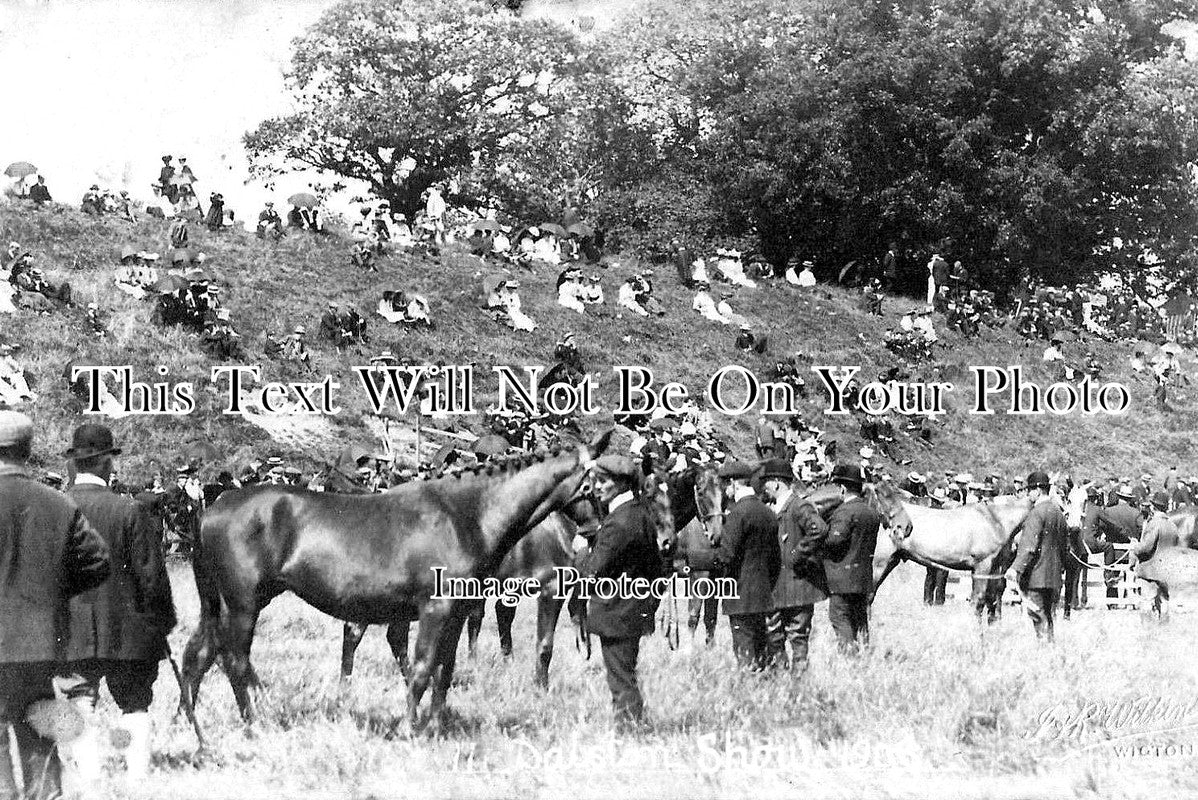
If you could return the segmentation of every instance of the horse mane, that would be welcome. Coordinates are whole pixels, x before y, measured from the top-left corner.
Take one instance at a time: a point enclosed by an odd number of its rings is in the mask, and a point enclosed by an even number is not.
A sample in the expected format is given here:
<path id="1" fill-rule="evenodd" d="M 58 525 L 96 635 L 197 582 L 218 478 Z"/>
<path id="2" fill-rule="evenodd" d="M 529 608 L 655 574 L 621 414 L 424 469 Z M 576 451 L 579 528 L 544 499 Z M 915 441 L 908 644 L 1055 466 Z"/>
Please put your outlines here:
<path id="1" fill-rule="evenodd" d="M 559 444 L 548 450 L 524 454 L 517 454 L 499 459 L 492 458 L 484 464 L 476 464 L 466 469 L 447 474 L 426 476 L 417 481 L 399 485 L 424 484 L 442 484 L 450 482 L 489 482 L 499 478 L 508 477 L 530 467 L 561 455 L 565 451 Z"/>

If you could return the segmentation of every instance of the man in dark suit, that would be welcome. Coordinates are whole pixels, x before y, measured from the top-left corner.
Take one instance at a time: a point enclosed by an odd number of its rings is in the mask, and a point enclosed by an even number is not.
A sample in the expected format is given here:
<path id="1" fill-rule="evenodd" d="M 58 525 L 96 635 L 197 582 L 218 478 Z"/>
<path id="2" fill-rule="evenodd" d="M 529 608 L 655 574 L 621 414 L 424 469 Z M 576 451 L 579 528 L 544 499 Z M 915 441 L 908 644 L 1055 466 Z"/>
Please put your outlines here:
<path id="1" fill-rule="evenodd" d="M 727 482 L 725 491 L 733 503 L 723 522 L 721 537 L 716 550 L 715 560 L 723 575 L 736 579 L 738 598 L 722 600 L 723 611 L 729 618 L 735 654 L 739 665 L 761 670 L 768 666 L 770 653 L 767 636 L 767 616 L 773 609 L 772 592 L 780 571 L 780 558 L 777 534 L 777 520 L 749 484 L 755 470 L 746 464 L 732 460 L 719 470 L 719 477 Z"/>
<path id="2" fill-rule="evenodd" d="M 1024 603 L 1031 618 L 1038 638 L 1046 635 L 1049 642 L 1053 640 L 1055 608 L 1063 585 L 1062 576 L 1068 539 L 1067 522 L 1059 506 L 1050 494 L 1050 481 L 1044 472 L 1033 472 L 1027 479 L 1029 496 L 1035 503 L 1023 524 L 1013 568 Z"/>
<path id="3" fill-rule="evenodd" d="M 1125 484 L 1118 487 L 1114 494 L 1115 504 L 1098 511 L 1094 517 L 1092 529 L 1082 532 L 1086 537 L 1086 543 L 1092 552 L 1103 552 L 1105 565 L 1111 566 L 1122 557 L 1113 545 L 1118 544 L 1127 544 L 1140 538 L 1143 525 L 1143 518 L 1134 506 L 1135 492 Z M 1116 597 L 1119 578 L 1118 572 L 1107 570 L 1104 574 L 1107 599 Z"/>
<path id="4" fill-rule="evenodd" d="M 50 193 L 45 183 L 45 179 L 42 175 L 37 175 L 37 182 L 30 190 L 29 197 L 36 208 L 52 201 Z"/>
<path id="5" fill-rule="evenodd" d="M 67 658 L 67 693 L 87 717 L 94 708 L 101 678 L 106 680 L 110 693 L 123 714 L 120 726 L 130 734 L 125 756 L 128 779 L 135 782 L 146 778 L 150 761 L 150 718 L 148 713 L 159 661 L 168 655 L 167 635 L 177 621 L 163 555 L 161 528 L 148 508 L 130 498 L 112 493 L 107 482 L 114 471 L 114 456 L 121 454 L 108 427 L 87 423 L 75 429 L 71 448 L 64 454 L 76 476 L 69 495 L 104 538 L 114 559 L 111 579 L 96 591 L 74 599 L 71 608 L 71 640 Z M 70 747 L 82 781 L 89 786 L 100 778 L 99 750 L 93 735 L 83 735 Z"/>
<path id="6" fill-rule="evenodd" d="M 841 487 L 843 502 L 832 514 L 825 543 L 823 564 L 829 592 L 829 619 L 842 649 L 869 643 L 868 615 L 873 593 L 873 557 L 882 517 L 866 503 L 862 495 L 865 477 L 859 465 L 841 464 L 833 469 L 832 481 Z"/>
<path id="7" fill-rule="evenodd" d="M 640 470 L 633 460 L 625 456 L 606 455 L 596 463 L 596 494 L 607 509 L 607 515 L 596 533 L 590 552 L 581 562 L 582 577 L 618 579 L 623 575 L 652 581 L 664 575 L 652 517 L 637 496 L 640 485 Z M 640 638 L 654 631 L 654 615 L 659 601 L 652 597 L 642 598 L 617 596 L 603 600 L 593 591 L 588 607 L 588 628 L 599 637 L 618 730 L 628 730 L 642 721 L 644 704 L 636 676 Z"/>
<path id="8" fill-rule="evenodd" d="M 898 254 L 897 243 L 891 242 L 882 262 L 882 287 L 885 292 L 890 293 L 894 292 L 898 284 Z"/>
<path id="9" fill-rule="evenodd" d="M 789 463 L 779 458 L 764 463 L 761 473 L 764 494 L 777 516 L 781 567 L 772 595 L 773 609 L 767 618 L 767 632 L 770 651 L 774 664 L 801 670 L 806 667 L 814 606 L 827 598 L 826 582 L 818 556 L 827 535 L 828 527 L 822 515 L 831 511 L 831 503 L 822 503 L 822 508 L 807 497 L 800 497 L 793 489 L 794 473 Z M 788 641 L 792 647 L 789 658 L 785 649 Z"/>
<path id="10" fill-rule="evenodd" d="M 59 757 L 53 740 L 42 737 L 26 720 L 26 710 L 36 701 L 54 699 L 52 681 L 57 663 L 65 656 L 70 629 L 68 600 L 101 584 L 110 574 L 110 556 L 106 544 L 72 501 L 29 476 L 25 466 L 32 449 L 33 425 L 27 415 L 0 410 L 0 799 L 58 797 L 61 779 Z M 11 736 L 15 738 L 25 784 L 23 793 L 10 760 Z"/>

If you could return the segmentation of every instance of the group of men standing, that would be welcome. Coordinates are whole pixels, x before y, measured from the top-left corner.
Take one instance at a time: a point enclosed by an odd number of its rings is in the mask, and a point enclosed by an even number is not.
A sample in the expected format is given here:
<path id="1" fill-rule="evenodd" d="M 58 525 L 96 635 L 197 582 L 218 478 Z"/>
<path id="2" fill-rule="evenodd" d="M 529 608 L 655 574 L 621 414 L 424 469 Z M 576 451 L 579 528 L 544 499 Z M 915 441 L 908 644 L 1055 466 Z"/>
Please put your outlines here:
<path id="1" fill-rule="evenodd" d="M 865 476 L 858 465 L 840 465 L 833 470 L 833 486 L 803 497 L 793 489 L 794 474 L 789 464 L 777 458 L 757 467 L 733 460 L 718 471 L 729 506 L 712 549 L 713 572 L 736 580 L 737 597 L 722 599 L 723 611 L 729 618 L 735 655 L 739 665 L 756 671 L 775 665 L 805 668 L 815 603 L 829 599 L 829 619 L 841 646 L 846 650 L 869 642 L 868 614 L 873 592 L 872 558 L 882 518 L 863 498 Z M 648 500 L 638 497 L 643 473 L 631 458 L 605 455 L 596 464 L 596 493 L 608 514 L 591 540 L 576 542 L 583 576 L 619 579 L 621 575 L 650 581 L 665 574 Z M 591 598 L 588 610 L 589 629 L 599 636 L 618 727 L 632 727 L 643 719 L 643 702 L 636 676 L 640 637 L 652 633 L 659 598 L 615 597 L 610 599 Z"/>
<path id="2" fill-rule="evenodd" d="M 159 661 L 168 655 L 166 636 L 177 622 L 161 547 L 161 526 L 145 506 L 110 490 L 115 457 L 121 453 L 107 427 L 91 424 L 79 426 L 65 455 L 74 484 L 64 495 L 38 482 L 26 470 L 33 443 L 33 424 L 25 414 L 0 410 L 0 800 L 58 797 L 63 787 L 62 762 L 73 768 L 75 794 L 93 796 L 102 764 L 98 740 L 91 719 L 102 678 L 123 715 L 118 726 L 126 732 L 125 761 L 129 781 L 144 779 L 150 763 L 150 704 Z M 70 701 L 71 709 L 54 711 L 55 686 Z M 14 743 L 20 768 L 8 757 Z"/>

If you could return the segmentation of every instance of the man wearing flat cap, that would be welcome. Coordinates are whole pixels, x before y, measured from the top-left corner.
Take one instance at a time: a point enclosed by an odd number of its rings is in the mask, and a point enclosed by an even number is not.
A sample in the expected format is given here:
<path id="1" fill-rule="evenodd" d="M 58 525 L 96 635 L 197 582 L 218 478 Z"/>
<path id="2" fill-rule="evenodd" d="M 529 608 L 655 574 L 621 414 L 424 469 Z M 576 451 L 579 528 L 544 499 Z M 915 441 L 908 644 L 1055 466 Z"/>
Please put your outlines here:
<path id="1" fill-rule="evenodd" d="M 1055 609 L 1063 583 L 1062 575 L 1068 547 L 1068 528 L 1063 512 L 1051 494 L 1049 477 L 1043 472 L 1032 472 L 1027 479 L 1028 495 L 1033 501 L 1032 509 L 1024 522 L 1012 568 L 1027 611 L 1032 620 L 1037 638 L 1046 637 L 1049 642 L 1053 641 Z"/>
<path id="2" fill-rule="evenodd" d="M 824 569 L 829 591 L 829 619 L 842 650 L 869 644 L 868 616 L 873 594 L 873 557 L 882 517 L 866 503 L 862 494 L 865 477 L 859 465 L 839 464 L 833 470 L 832 481 L 841 488 L 843 502 L 832 514 L 824 547 Z"/>
<path id="3" fill-rule="evenodd" d="M 732 504 L 723 522 L 721 537 L 716 549 L 715 558 L 717 566 L 724 576 L 735 579 L 738 598 L 722 600 L 723 611 L 729 617 L 735 657 L 740 666 L 758 670 L 768 666 L 770 657 L 767 633 L 767 616 L 773 609 L 772 591 L 781 570 L 776 518 L 750 485 L 755 469 L 734 459 L 719 469 L 719 477 L 726 481 L 725 491 Z"/>
<path id="4" fill-rule="evenodd" d="M 641 476 L 638 464 L 626 456 L 605 455 L 596 462 L 596 495 L 607 510 L 589 553 L 581 562 L 582 577 L 618 579 L 623 575 L 652 581 L 664 575 L 652 517 L 638 497 Z M 588 628 L 600 638 L 608 685 L 611 691 L 617 730 L 624 731 L 632 729 L 642 721 L 644 704 L 636 675 L 640 638 L 653 632 L 658 599 L 615 596 L 605 600 L 593 592 L 588 605 Z"/>
<path id="5" fill-rule="evenodd" d="M 98 424 L 83 424 L 74 431 L 71 447 L 64 454 L 76 478 L 68 494 L 104 538 L 113 557 L 112 577 L 96 591 L 73 599 L 71 610 L 71 638 L 65 673 L 71 675 L 68 695 L 89 719 L 98 697 L 100 680 L 105 679 L 110 693 L 123 715 L 119 726 L 130 734 L 125 752 L 126 775 L 132 782 L 146 778 L 150 762 L 150 718 L 148 712 L 159 663 L 168 653 L 166 637 L 177 621 L 165 565 L 160 526 L 148 508 L 132 499 L 112 492 L 107 481 L 114 471 L 114 457 L 121 453 L 109 428 Z M 100 752 L 92 729 L 70 746 L 82 781 L 93 788 L 100 777 Z"/>
<path id="6" fill-rule="evenodd" d="M 1132 488 L 1126 484 L 1122 484 L 1114 491 L 1115 505 L 1100 509 L 1093 518 L 1091 527 L 1083 532 L 1086 544 L 1091 552 L 1103 552 L 1105 565 L 1110 566 L 1120 559 L 1122 555 L 1115 549 L 1114 544 L 1127 544 L 1141 537 L 1143 520 L 1136 507 L 1132 505 L 1135 501 L 1135 494 Z M 1104 577 L 1108 601 L 1118 595 L 1119 573 L 1113 570 L 1105 570 Z"/>
<path id="7" fill-rule="evenodd" d="M 52 683 L 57 663 L 66 656 L 70 633 L 69 598 L 96 588 L 108 578 L 111 565 L 108 547 L 72 500 L 36 481 L 25 468 L 32 450 L 33 424 L 26 415 L 11 411 L 0 411 L 0 757 L 0 798 L 48 798 L 60 796 L 61 767 L 54 740 L 42 737 L 26 720 L 26 710 L 37 701 L 55 698 Z M 25 784 L 22 793 L 10 756 L 15 743 Z"/>
<path id="8" fill-rule="evenodd" d="M 828 531 L 824 516 L 840 503 L 840 497 L 823 490 L 806 497 L 793 491 L 794 473 L 790 463 L 781 459 L 771 459 L 761 467 L 762 493 L 777 517 L 780 555 L 780 571 L 772 593 L 773 609 L 767 617 L 767 633 L 771 657 L 775 665 L 801 670 L 807 665 L 811 628 L 815 604 L 827 598 L 826 581 L 819 555 Z M 791 652 L 788 657 L 786 646 L 789 641 Z"/>
<path id="9" fill-rule="evenodd" d="M 1166 490 L 1159 490 L 1152 495 L 1149 505 L 1149 518 L 1144 527 L 1142 539 L 1131 549 L 1136 575 L 1141 580 L 1142 606 L 1163 619 L 1169 598 L 1168 586 L 1159 581 L 1161 577 L 1153 562 L 1155 555 L 1164 549 L 1179 546 L 1181 541 L 1180 532 L 1167 513 L 1171 502 L 1170 493 Z"/>

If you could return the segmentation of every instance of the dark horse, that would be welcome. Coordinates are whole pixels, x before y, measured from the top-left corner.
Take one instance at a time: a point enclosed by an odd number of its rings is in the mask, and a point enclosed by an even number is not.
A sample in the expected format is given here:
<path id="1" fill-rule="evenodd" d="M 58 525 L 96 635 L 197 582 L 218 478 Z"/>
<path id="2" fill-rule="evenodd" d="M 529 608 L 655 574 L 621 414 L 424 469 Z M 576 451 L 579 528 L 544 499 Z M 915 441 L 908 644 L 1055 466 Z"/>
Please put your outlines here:
<path id="1" fill-rule="evenodd" d="M 548 673 L 553 651 L 555 630 L 564 601 L 557 594 L 555 568 L 573 565 L 573 537 L 579 530 L 598 527 L 598 513 L 590 492 L 551 515 L 520 540 L 503 561 L 495 577 L 501 580 L 511 577 L 530 577 L 539 580 L 542 590 L 538 598 L 536 684 L 543 687 L 548 685 Z M 387 642 L 403 676 L 409 676 L 408 640 L 410 624 L 416 621 L 415 609 L 406 609 L 387 626 Z M 355 653 L 368 627 L 365 623 L 346 622 L 343 631 L 341 677 L 349 677 L 352 673 Z M 496 600 L 495 611 L 503 656 L 511 655 L 513 648 L 511 630 L 517 609 Z M 466 623 L 468 651 L 473 656 L 486 607 L 480 602 L 469 611 Z M 571 609 L 577 625 L 584 625 L 585 603 Z"/>
<path id="2" fill-rule="evenodd" d="M 290 590 L 321 611 L 342 620 L 374 624 L 386 623 L 411 610 L 418 611 L 420 622 L 414 666 L 408 688 L 408 718 L 416 729 L 420 702 L 435 675 L 429 720 L 437 728 L 454 669 L 458 639 L 471 601 L 434 597 L 435 568 L 442 568 L 445 578 L 480 579 L 493 576 L 503 560 L 524 534 L 572 500 L 611 438 L 610 430 L 591 443 L 563 453 L 527 457 L 489 465 L 485 473 L 404 484 L 383 495 L 340 495 L 279 486 L 256 487 L 223 493 L 204 518 L 193 564 L 201 606 L 200 625 L 189 641 L 182 660 L 186 702 L 193 706 L 204 674 L 220 655 L 244 719 L 254 719 L 252 690 L 261 684 L 249 661 L 252 639 L 259 613 L 277 594 Z"/>

